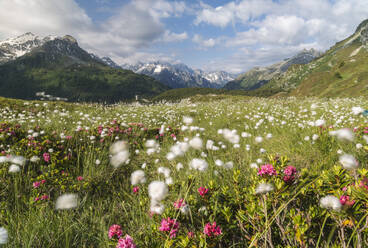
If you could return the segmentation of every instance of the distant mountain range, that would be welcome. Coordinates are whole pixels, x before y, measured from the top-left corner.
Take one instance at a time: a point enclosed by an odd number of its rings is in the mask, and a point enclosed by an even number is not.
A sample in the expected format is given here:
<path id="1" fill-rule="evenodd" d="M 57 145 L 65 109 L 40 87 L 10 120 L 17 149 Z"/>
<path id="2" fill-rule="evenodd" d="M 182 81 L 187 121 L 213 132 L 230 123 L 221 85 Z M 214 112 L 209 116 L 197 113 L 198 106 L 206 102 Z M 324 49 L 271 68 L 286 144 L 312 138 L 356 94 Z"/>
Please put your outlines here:
<path id="1" fill-rule="evenodd" d="M 227 83 L 224 87 L 224 89 L 235 90 L 240 90 L 238 89 L 247 90 L 254 90 L 259 88 L 268 83 L 272 79 L 276 77 L 281 75 L 287 71 L 290 66 L 297 64 L 307 64 L 309 63 L 321 55 L 322 53 L 312 49 L 308 50 L 304 50 L 292 57 L 267 67 L 256 67 L 243 74 L 239 75 L 236 79 Z"/>
<path id="2" fill-rule="evenodd" d="M 25 99 L 36 99 L 36 92 L 42 92 L 57 97 L 66 98 L 72 101 L 103 101 L 109 103 L 132 99 L 137 95 L 144 96 L 154 96 L 170 88 L 150 77 L 134 73 L 128 70 L 119 69 L 106 65 L 107 61 L 87 52 L 81 48 L 73 37 L 67 35 L 63 37 L 49 36 L 41 38 L 30 33 L 0 42 L 0 96 Z"/>
<path id="3" fill-rule="evenodd" d="M 134 65 L 128 64 L 122 65 L 122 68 L 131 70 L 137 73 L 147 75 L 153 77 L 159 81 L 172 88 L 185 88 L 192 87 L 215 88 L 221 88 L 228 82 L 234 79 L 236 75 L 222 71 L 210 72 L 206 72 L 197 69 L 195 70 L 182 63 L 173 63 L 161 62 L 158 61 L 154 62 L 144 63 L 140 62 Z"/>

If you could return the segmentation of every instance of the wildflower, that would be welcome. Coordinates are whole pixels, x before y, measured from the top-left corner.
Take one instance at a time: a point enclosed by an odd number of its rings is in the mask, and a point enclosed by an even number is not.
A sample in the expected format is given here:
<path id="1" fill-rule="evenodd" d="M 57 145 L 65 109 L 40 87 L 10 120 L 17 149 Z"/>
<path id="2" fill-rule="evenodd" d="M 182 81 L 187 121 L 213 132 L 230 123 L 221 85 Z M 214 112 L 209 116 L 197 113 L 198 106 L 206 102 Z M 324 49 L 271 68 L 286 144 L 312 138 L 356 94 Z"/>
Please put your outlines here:
<path id="1" fill-rule="evenodd" d="M 183 120 L 184 124 L 189 125 L 193 123 L 193 118 L 187 116 L 183 116 Z"/>
<path id="2" fill-rule="evenodd" d="M 257 163 L 251 163 L 250 166 L 250 168 L 257 169 L 258 169 L 258 167 Z"/>
<path id="3" fill-rule="evenodd" d="M 45 200 L 49 199 L 49 196 L 47 195 L 43 195 L 41 198 L 41 200 Z"/>
<path id="4" fill-rule="evenodd" d="M 320 127 L 324 125 L 325 125 L 326 121 L 325 123 L 325 120 L 320 119 L 316 121 L 315 120 L 315 124 L 314 122 L 315 126 Z"/>
<path id="5" fill-rule="evenodd" d="M 35 163 L 39 161 L 41 159 L 37 156 L 32 156 L 30 160 L 32 163 Z"/>
<path id="6" fill-rule="evenodd" d="M 356 169 L 359 165 L 358 161 L 352 155 L 348 154 L 345 154 L 340 156 L 339 161 L 340 163 L 345 169 L 350 170 Z"/>
<path id="7" fill-rule="evenodd" d="M 198 190 L 198 191 L 200 195 L 200 196 L 204 197 L 208 192 L 209 190 L 208 189 L 203 187 L 199 187 Z"/>
<path id="8" fill-rule="evenodd" d="M 76 208 L 78 204 L 78 196 L 75 194 L 65 194 L 60 196 L 59 196 L 56 202 L 56 209 L 67 209 Z"/>
<path id="9" fill-rule="evenodd" d="M 340 211 L 342 206 L 339 199 L 336 197 L 332 195 L 327 195 L 329 196 L 322 197 L 320 200 L 320 205 L 322 208 L 331 209 L 336 211 Z"/>
<path id="10" fill-rule="evenodd" d="M 332 136 L 335 136 L 340 140 L 354 141 L 354 136 L 353 132 L 349 129 L 348 128 L 344 128 L 336 131 L 331 131 L 328 133 Z"/>
<path id="11" fill-rule="evenodd" d="M 43 158 L 45 162 L 49 162 L 50 160 L 50 154 L 48 153 L 43 153 Z"/>
<path id="12" fill-rule="evenodd" d="M 0 244 L 6 244 L 8 241 L 8 232 L 4 227 L 0 227 Z"/>
<path id="13" fill-rule="evenodd" d="M 264 164 L 266 165 L 262 165 L 260 169 L 259 169 L 257 174 L 261 176 L 270 176 L 277 175 L 277 173 L 273 166 L 274 165 L 268 164 Z"/>
<path id="14" fill-rule="evenodd" d="M 175 220 L 177 219 L 172 219 L 169 217 L 166 219 L 162 219 L 161 224 L 160 228 L 159 226 L 159 231 L 165 232 L 169 232 L 170 238 L 175 238 L 179 229 L 180 224 Z"/>
<path id="15" fill-rule="evenodd" d="M 142 183 L 145 183 L 146 181 L 145 174 L 143 170 L 138 170 L 134 171 L 131 175 L 131 184 L 134 185 Z"/>
<path id="16" fill-rule="evenodd" d="M 222 132 L 223 135 L 225 139 L 231 143 L 235 144 L 239 143 L 240 139 L 239 135 L 238 135 L 236 130 L 223 129 Z"/>
<path id="17" fill-rule="evenodd" d="M 314 141 L 318 139 L 320 137 L 316 134 L 313 134 L 312 139 Z"/>
<path id="18" fill-rule="evenodd" d="M 178 171 L 184 168 L 183 164 L 179 162 L 176 166 L 177 171 Z"/>
<path id="19" fill-rule="evenodd" d="M 274 188 L 272 184 L 266 183 L 262 183 L 258 185 L 255 191 L 256 194 L 262 194 L 270 192 L 274 190 Z"/>
<path id="20" fill-rule="evenodd" d="M 346 206 L 344 205 L 351 207 L 353 204 L 354 206 L 355 201 L 354 200 L 350 200 L 350 197 L 346 195 L 342 195 L 340 198 L 340 201 L 341 205 Z"/>
<path id="21" fill-rule="evenodd" d="M 261 143 L 263 140 L 263 138 L 259 136 L 255 138 L 255 142 L 257 143 Z"/>
<path id="22" fill-rule="evenodd" d="M 139 187 L 137 186 L 135 187 L 133 187 L 133 193 L 138 193 L 139 191 Z"/>
<path id="23" fill-rule="evenodd" d="M 176 209 L 179 209 L 187 204 L 185 202 L 184 200 L 185 199 L 178 199 L 178 200 L 173 203 L 173 204 Z"/>
<path id="24" fill-rule="evenodd" d="M 9 173 L 15 173 L 20 172 L 20 167 L 18 165 L 12 164 L 9 168 Z"/>
<path id="25" fill-rule="evenodd" d="M 108 236 L 110 240 L 111 239 L 115 237 L 120 238 L 122 235 L 122 230 L 120 225 L 115 224 L 111 226 L 110 227 L 108 232 Z"/>
<path id="26" fill-rule="evenodd" d="M 297 172 L 296 168 L 293 166 L 289 166 L 285 167 L 285 168 L 283 172 L 284 174 L 283 180 L 287 183 L 291 183 L 295 180 L 295 176 Z"/>
<path id="27" fill-rule="evenodd" d="M 96 165 L 100 165 L 101 161 L 98 159 L 96 159 L 95 163 Z"/>
<path id="28" fill-rule="evenodd" d="M 193 170 L 194 169 L 201 171 L 205 171 L 208 167 L 208 163 L 205 160 L 196 158 L 195 158 L 190 162 L 190 166 Z"/>
<path id="29" fill-rule="evenodd" d="M 167 185 L 163 182 L 159 181 L 154 181 L 150 183 L 148 187 L 148 192 L 151 199 L 158 201 L 165 199 L 168 193 L 168 189 Z"/>
<path id="30" fill-rule="evenodd" d="M 358 115 L 364 112 L 364 109 L 360 107 L 352 107 L 352 111 L 354 115 Z"/>
<path id="31" fill-rule="evenodd" d="M 120 167 L 123 164 L 128 162 L 129 160 L 129 156 L 130 156 L 128 148 L 128 143 L 125 141 L 116 141 L 110 148 L 110 153 L 112 156 L 110 159 L 110 163 L 116 168 Z"/>
<path id="32" fill-rule="evenodd" d="M 218 236 L 222 234 L 222 230 L 221 230 L 220 226 L 217 225 L 216 222 L 211 223 L 213 224 L 209 223 L 208 223 L 205 225 L 203 233 L 207 235 L 209 237 L 214 237 Z"/>
<path id="33" fill-rule="evenodd" d="M 189 231 L 187 235 L 189 239 L 193 238 L 194 236 L 194 232 L 190 231 L 190 233 Z"/>
<path id="34" fill-rule="evenodd" d="M 197 150 L 203 149 L 202 148 L 203 144 L 202 140 L 198 137 L 195 137 L 189 141 L 189 145 L 193 148 Z"/>
<path id="35" fill-rule="evenodd" d="M 82 176 L 78 176 L 77 179 L 78 181 L 82 181 L 84 178 Z"/>
<path id="36" fill-rule="evenodd" d="M 125 238 L 121 238 L 118 240 L 118 244 L 117 244 L 116 248 L 136 248 L 136 244 L 134 242 L 133 238 L 131 236 L 127 235 L 126 234 Z"/>

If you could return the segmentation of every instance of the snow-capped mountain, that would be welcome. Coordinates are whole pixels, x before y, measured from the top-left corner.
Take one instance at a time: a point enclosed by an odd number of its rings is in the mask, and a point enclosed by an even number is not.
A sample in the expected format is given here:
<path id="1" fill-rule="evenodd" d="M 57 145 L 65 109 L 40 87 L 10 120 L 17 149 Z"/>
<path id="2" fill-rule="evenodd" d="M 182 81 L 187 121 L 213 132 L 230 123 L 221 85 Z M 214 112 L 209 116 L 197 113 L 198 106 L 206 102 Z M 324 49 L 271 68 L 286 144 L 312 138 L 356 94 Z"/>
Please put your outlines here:
<path id="1" fill-rule="evenodd" d="M 103 57 L 102 56 L 101 61 L 104 63 L 109 66 L 113 68 L 119 69 L 123 68 L 121 67 L 112 60 L 111 58 L 107 57 Z"/>
<path id="2" fill-rule="evenodd" d="M 8 61 L 13 60 L 29 52 L 33 49 L 42 46 L 45 42 L 53 40 L 58 37 L 54 36 L 50 36 L 42 37 L 37 36 L 29 32 L 24 34 L 17 37 L 8 39 L 0 42 L 0 63 L 4 63 Z"/>
<path id="3" fill-rule="evenodd" d="M 154 62 L 144 63 L 140 62 L 134 65 L 126 64 L 122 65 L 122 68 L 131 70 L 136 73 L 143 74 L 154 77 L 156 79 L 170 87 L 175 88 L 200 87 L 213 88 L 220 88 L 224 85 L 229 81 L 233 80 L 235 76 L 225 72 L 214 72 L 208 73 L 201 70 L 194 70 L 186 65 L 181 63 L 173 63 L 161 62 L 158 61 Z"/>

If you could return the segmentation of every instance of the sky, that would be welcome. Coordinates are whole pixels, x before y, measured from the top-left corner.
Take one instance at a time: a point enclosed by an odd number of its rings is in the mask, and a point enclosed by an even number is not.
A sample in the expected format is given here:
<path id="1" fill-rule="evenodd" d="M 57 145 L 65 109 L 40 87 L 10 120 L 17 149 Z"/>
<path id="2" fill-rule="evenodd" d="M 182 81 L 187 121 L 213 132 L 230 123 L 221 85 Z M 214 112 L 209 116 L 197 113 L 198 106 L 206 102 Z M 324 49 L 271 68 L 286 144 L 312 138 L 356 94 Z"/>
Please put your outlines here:
<path id="1" fill-rule="evenodd" d="M 195 68 L 211 71 L 223 70 L 234 73 L 245 72 L 253 67 L 269 65 L 294 55 L 303 49 L 313 48 L 322 51 L 326 50 L 337 42 L 351 35 L 362 21 L 368 18 L 368 0 L 185 0 L 21 0 L 0 0 L 0 40 L 31 32 L 38 36 L 70 34 L 77 39 L 81 47 L 102 57 L 106 55 L 119 64 L 154 61 L 181 62 Z"/>

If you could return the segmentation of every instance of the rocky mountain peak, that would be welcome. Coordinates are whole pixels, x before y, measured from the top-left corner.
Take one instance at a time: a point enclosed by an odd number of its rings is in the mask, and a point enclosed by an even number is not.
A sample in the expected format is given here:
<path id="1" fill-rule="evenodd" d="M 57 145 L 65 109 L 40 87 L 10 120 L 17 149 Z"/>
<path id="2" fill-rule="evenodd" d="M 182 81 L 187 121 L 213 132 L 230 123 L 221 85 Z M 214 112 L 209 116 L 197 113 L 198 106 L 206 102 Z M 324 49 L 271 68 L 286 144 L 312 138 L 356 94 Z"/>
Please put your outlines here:
<path id="1" fill-rule="evenodd" d="M 78 43 L 76 39 L 70 35 L 65 35 L 62 39 L 64 40 L 75 44 L 78 45 Z"/>

